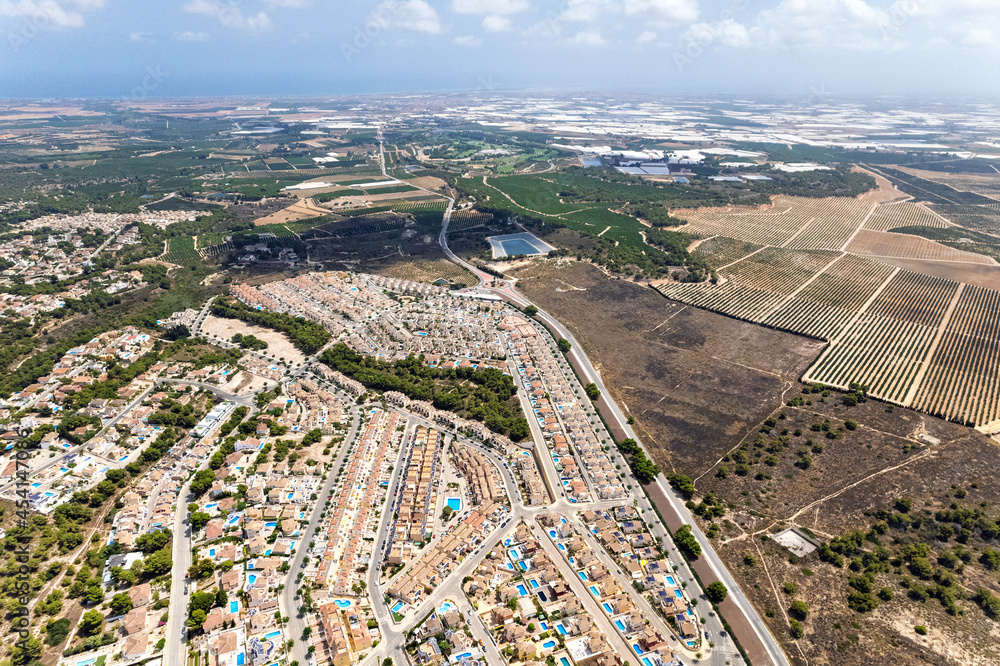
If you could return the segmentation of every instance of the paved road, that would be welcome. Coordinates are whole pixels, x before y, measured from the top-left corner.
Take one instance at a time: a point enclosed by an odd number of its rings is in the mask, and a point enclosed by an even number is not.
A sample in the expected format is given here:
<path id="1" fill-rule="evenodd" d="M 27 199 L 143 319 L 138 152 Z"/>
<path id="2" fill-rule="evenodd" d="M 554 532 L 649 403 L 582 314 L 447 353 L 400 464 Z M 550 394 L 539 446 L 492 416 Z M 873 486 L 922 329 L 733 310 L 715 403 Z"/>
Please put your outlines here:
<path id="1" fill-rule="evenodd" d="M 324 511 L 326 503 L 330 498 L 338 476 L 337 471 L 344 462 L 348 452 L 357 437 L 361 421 L 359 409 L 351 406 L 351 423 L 342 443 L 337 456 L 327 470 L 327 479 L 315 504 L 307 526 L 303 531 L 303 537 L 291 560 L 289 573 L 278 601 L 283 615 L 290 617 L 286 627 L 285 640 L 291 639 L 295 641 L 289 659 L 298 661 L 302 665 L 307 663 L 308 640 L 302 640 L 302 633 L 306 626 L 305 616 L 300 617 L 298 610 L 298 589 L 300 585 L 296 580 L 298 574 L 303 568 L 303 561 L 308 553 L 308 543 L 312 540 L 314 531 L 325 524 L 325 518 L 320 517 Z"/>
<path id="2" fill-rule="evenodd" d="M 730 591 L 729 597 L 739 609 L 763 646 L 772 662 L 778 666 L 788 666 L 788 661 L 780 646 L 715 551 L 712 544 L 698 527 L 681 499 L 669 486 L 661 475 L 656 481 L 681 521 L 692 526 L 692 532 L 701 546 L 704 558 L 716 575 Z M 605 384 L 578 342 L 568 328 L 544 310 L 539 309 L 536 317 L 558 336 L 570 342 L 572 347 L 568 357 L 579 373 L 583 383 L 594 383 L 604 397 L 610 417 L 609 422 L 615 429 L 636 440 L 650 456 L 617 404 L 612 400 Z M 465 291 L 498 295 L 522 308 L 534 304 L 517 291 L 514 280 L 503 281 L 502 286 L 486 287 L 496 279 L 482 272 L 450 251 L 446 236 L 452 201 L 443 222 L 439 243 L 449 259 L 477 275 L 482 283 Z M 665 528 L 659 520 L 651 519 L 653 535 L 664 535 L 664 543 L 674 547 Z M 692 582 L 694 578 L 682 557 L 674 549 L 672 561 L 684 570 L 685 576 Z M 645 515 L 656 516 L 645 493 L 640 493 L 639 508 Z M 716 637 L 722 626 L 717 617 L 708 617 L 708 623 L 719 625 L 710 633 Z M 619 453 L 615 452 L 624 468 L 628 468 Z M 575 504 L 578 509 L 585 508 Z"/>
<path id="3" fill-rule="evenodd" d="M 49 459 L 39 467 L 31 471 L 32 478 L 52 466 L 65 464 L 65 461 L 82 450 L 88 449 L 90 443 L 93 439 L 104 436 L 107 431 L 112 428 L 145 399 L 157 387 L 154 383 L 133 400 L 116 416 L 105 425 L 88 441 L 67 450 L 61 455 Z M 0 487 L 0 494 L 16 486 L 17 481 L 14 480 Z"/>
<path id="4" fill-rule="evenodd" d="M 186 666 L 186 634 L 185 625 L 189 596 L 186 577 L 187 571 L 192 564 L 192 532 L 188 517 L 187 505 L 190 499 L 190 484 L 194 477 L 193 472 L 187 481 L 178 492 L 178 504 L 174 513 L 172 548 L 172 564 L 169 613 L 165 637 L 166 645 L 163 654 L 163 666 Z M 210 385 L 202 385 L 206 389 L 218 394 L 233 395 Z M 204 469 L 212 458 L 207 455 L 194 472 Z M 250 408 L 244 420 L 254 417 L 254 409 L 252 405 L 246 405 Z M 167 382 L 181 381 L 188 384 L 182 380 L 162 380 Z M 214 430 L 211 437 L 215 437 Z"/>

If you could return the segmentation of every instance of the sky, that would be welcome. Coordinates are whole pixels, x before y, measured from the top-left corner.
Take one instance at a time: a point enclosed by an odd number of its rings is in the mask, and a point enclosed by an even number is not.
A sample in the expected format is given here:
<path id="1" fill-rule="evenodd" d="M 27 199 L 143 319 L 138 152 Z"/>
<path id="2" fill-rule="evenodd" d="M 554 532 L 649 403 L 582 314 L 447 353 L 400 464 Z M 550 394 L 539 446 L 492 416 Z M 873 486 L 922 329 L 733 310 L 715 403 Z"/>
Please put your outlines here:
<path id="1" fill-rule="evenodd" d="M 1000 0 L 0 0 L 0 97 L 72 97 L 141 98 L 242 95 L 247 96 L 320 95 L 433 91 L 484 91 L 529 90 L 643 92 L 661 94 L 995 94 L 1000 81 Z"/>

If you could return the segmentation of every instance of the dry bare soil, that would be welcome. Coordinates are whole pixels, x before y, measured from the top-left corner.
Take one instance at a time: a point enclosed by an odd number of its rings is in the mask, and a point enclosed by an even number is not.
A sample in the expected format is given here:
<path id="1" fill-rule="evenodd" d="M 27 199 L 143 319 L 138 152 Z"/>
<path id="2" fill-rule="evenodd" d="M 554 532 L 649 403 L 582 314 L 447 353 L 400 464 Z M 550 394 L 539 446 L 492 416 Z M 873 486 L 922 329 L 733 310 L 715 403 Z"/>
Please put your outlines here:
<path id="1" fill-rule="evenodd" d="M 576 262 L 555 270 L 552 263 L 536 264 L 520 274 L 519 290 L 568 325 L 596 364 L 615 400 L 636 418 L 641 435 L 662 467 L 696 475 L 710 467 L 774 409 L 821 350 L 823 343 L 738 321 L 669 301 L 650 289 L 625 280 L 610 279 L 590 264 Z"/>
<path id="2" fill-rule="evenodd" d="M 971 599 L 979 587 L 1000 594 L 997 574 L 980 565 L 978 557 L 990 545 L 975 532 L 964 542 L 936 532 L 943 523 L 933 520 L 937 511 L 955 507 L 981 511 L 996 521 L 1000 490 L 993 473 L 1000 465 L 1000 446 L 972 429 L 874 401 L 846 408 L 837 394 L 807 394 L 801 407 L 784 405 L 806 388 L 797 380 L 821 349 L 823 344 L 678 305 L 635 283 L 609 278 L 588 263 L 557 266 L 550 261 L 522 270 L 520 290 L 569 326 L 601 372 L 612 396 L 635 417 L 637 429 L 662 469 L 680 471 L 696 480 L 696 502 L 711 490 L 726 507 L 725 517 L 714 519 L 717 550 L 794 664 L 829 665 L 1000 664 L 1000 624 L 987 618 Z M 823 562 L 815 552 L 799 560 L 767 537 L 788 526 L 806 528 L 822 543 L 856 530 L 864 533 L 883 522 L 899 497 L 912 498 L 911 516 L 924 520 L 921 529 L 889 529 L 875 538 L 896 557 L 907 544 L 927 544 L 934 575 L 923 580 L 913 576 L 905 561 L 890 560 L 871 577 L 877 608 L 863 614 L 847 607 L 851 579 L 862 573 Z M 914 600 L 902 584 L 911 578 L 916 586 L 933 590 L 940 575 L 952 576 L 961 594 L 951 615 L 939 599 Z M 803 639 L 790 636 L 789 605 L 796 599 L 808 603 Z M 953 553 L 969 556 L 954 570 L 940 563 Z M 882 587 L 891 591 L 891 599 L 876 598 Z M 864 552 L 873 552 L 876 543 L 865 541 Z M 915 632 L 917 624 L 927 627 L 926 637 Z M 707 532 L 713 521 L 697 519 Z M 791 595 L 784 591 L 785 582 L 795 586 Z"/>

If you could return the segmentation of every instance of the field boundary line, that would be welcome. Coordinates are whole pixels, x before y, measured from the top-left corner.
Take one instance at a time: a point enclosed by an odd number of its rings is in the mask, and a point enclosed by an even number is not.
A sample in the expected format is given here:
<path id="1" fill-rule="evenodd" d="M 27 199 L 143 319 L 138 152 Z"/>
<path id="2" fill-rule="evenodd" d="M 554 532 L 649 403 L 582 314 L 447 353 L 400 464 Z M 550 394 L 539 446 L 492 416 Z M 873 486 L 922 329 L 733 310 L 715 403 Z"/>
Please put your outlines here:
<path id="1" fill-rule="evenodd" d="M 802 379 L 803 383 L 813 383 L 819 380 L 810 377 L 810 373 L 818 367 L 819 365 L 840 342 L 844 339 L 875 300 L 884 290 L 887 286 L 903 269 L 896 267 L 895 269 L 859 309 L 847 324 L 843 328 L 835 338 L 831 340 L 827 348 L 805 372 Z"/>
<path id="2" fill-rule="evenodd" d="M 816 217 L 812 217 L 803 225 L 789 238 L 782 244 L 778 247 L 785 248 L 817 219 Z"/>
<path id="3" fill-rule="evenodd" d="M 841 254 L 836 257 L 818 271 L 804 283 L 763 315 L 759 321 L 764 322 L 771 316 L 787 304 L 804 289 L 817 279 L 836 263 L 848 255 L 846 252 L 841 251 Z"/>
<path id="4" fill-rule="evenodd" d="M 726 265 L 716 269 L 717 272 L 725 269 L 735 265 L 743 261 L 768 248 L 773 247 L 774 246 L 766 245 L 757 250 Z"/>
<path id="5" fill-rule="evenodd" d="M 904 407 L 910 407 L 914 400 L 926 376 L 931 360 L 936 352 L 944 335 L 946 328 L 949 324 L 959 301 L 966 287 L 966 283 L 960 283 L 948 307 L 932 342 L 920 364 L 920 368 L 917 373 L 909 390 L 902 402 Z"/>
<path id="6" fill-rule="evenodd" d="M 864 228 L 874 213 L 882 204 L 874 203 L 868 213 L 851 235 L 845 242 L 841 248 L 841 251 L 845 251 L 848 246 Z"/>
<path id="7" fill-rule="evenodd" d="M 916 202 L 918 206 L 919 206 L 930 213 L 935 217 L 944 222 L 947 226 L 946 228 L 955 226 L 959 226 L 943 216 L 930 208 L 923 202 Z"/>
<path id="8" fill-rule="evenodd" d="M 881 255 L 861 254 L 847 250 L 848 252 L 862 258 L 875 259 L 890 259 L 912 261 L 926 261 L 940 263 L 951 263 L 964 264 L 976 266 L 995 266 L 1000 265 L 993 258 L 986 255 L 979 255 L 994 263 L 989 263 L 974 261 L 923 258 L 886 255 Z M 956 249 L 949 246 L 943 246 L 952 249 Z M 962 253 L 967 251 L 960 250 Z M 889 232 L 880 232 L 883 233 L 891 233 Z"/>

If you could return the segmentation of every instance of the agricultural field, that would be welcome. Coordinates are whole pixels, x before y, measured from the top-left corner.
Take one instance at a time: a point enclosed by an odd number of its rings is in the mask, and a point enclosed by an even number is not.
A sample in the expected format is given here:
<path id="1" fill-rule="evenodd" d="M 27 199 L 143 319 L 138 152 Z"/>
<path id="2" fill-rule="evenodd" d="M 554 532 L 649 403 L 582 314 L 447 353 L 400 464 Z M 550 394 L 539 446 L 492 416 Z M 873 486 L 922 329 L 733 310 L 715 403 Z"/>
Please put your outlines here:
<path id="1" fill-rule="evenodd" d="M 852 383 L 867 385 L 872 396 L 904 406 L 913 400 L 909 392 L 915 388 L 920 369 L 953 299 L 962 284 L 909 272 L 897 273 L 860 315 L 821 356 L 805 376 L 805 380 L 845 389 Z"/>
<path id="2" fill-rule="evenodd" d="M 740 208 L 732 209 L 709 209 L 680 212 L 675 214 L 688 222 L 680 230 L 702 236 L 721 235 L 757 244 L 800 249 L 841 249 L 873 209 L 874 204 L 850 198 L 837 198 L 815 199 L 780 195 L 773 197 L 772 206 L 755 209 Z"/>
<path id="3" fill-rule="evenodd" d="M 717 269 L 717 282 L 683 283 L 664 281 L 655 286 L 668 299 L 778 329 L 831 342 L 805 374 L 805 381 L 816 382 L 846 390 L 852 382 L 867 385 L 872 396 L 897 404 L 932 409 L 933 413 L 981 426 L 997 419 L 1000 393 L 990 382 L 979 378 L 982 357 L 993 353 L 971 354 L 976 345 L 967 339 L 985 334 L 949 329 L 949 322 L 975 322 L 984 318 L 979 301 L 990 302 L 978 287 L 967 287 L 978 295 L 979 302 L 965 296 L 963 283 L 897 268 L 873 259 L 836 251 L 798 251 L 773 247 L 752 250 L 753 246 L 722 238 L 704 241 L 695 251 L 726 267 Z M 870 243 L 866 235 L 877 234 L 896 244 L 924 242 L 936 252 L 924 258 L 958 257 L 985 268 L 993 262 L 986 256 L 964 252 L 914 236 L 862 230 L 847 249 L 855 252 L 857 243 Z M 988 351 L 993 342 L 981 342 Z M 751 253 L 733 260 L 748 249 Z"/>
<path id="4" fill-rule="evenodd" d="M 898 169 L 905 174 L 953 188 L 959 191 L 968 192 L 1000 200 L 1000 181 L 995 174 L 963 173 L 956 173 L 924 170 L 900 166 Z"/>
<path id="5" fill-rule="evenodd" d="M 995 261 L 986 255 L 957 249 L 913 235 L 861 229 L 845 249 L 850 252 L 867 257 L 886 257 L 971 263 L 989 265 L 996 265 Z"/>
<path id="6" fill-rule="evenodd" d="M 829 340 L 836 338 L 860 308 L 896 271 L 891 267 L 880 262 L 849 255 L 844 255 L 764 320 L 765 325 L 783 330 L 800 333 L 814 338 Z"/>
<path id="7" fill-rule="evenodd" d="M 698 307 L 718 311 L 733 317 L 757 323 L 761 322 L 787 298 L 806 284 L 826 266 L 840 257 L 840 253 L 829 251 L 793 251 L 772 247 L 767 247 L 726 268 L 719 271 L 719 284 L 707 282 L 693 284 L 670 282 L 661 283 L 656 287 L 664 296 Z"/>
<path id="8" fill-rule="evenodd" d="M 990 424 L 1000 419 L 1000 291 L 971 286 L 966 286 L 958 301 L 955 313 L 943 328 L 944 332 L 938 347 L 928 362 L 927 374 L 918 391 L 913 404 L 915 408 L 947 419 L 969 424 Z"/>
<path id="9" fill-rule="evenodd" d="M 703 259 L 714 269 L 729 265 L 761 249 L 763 247 L 753 243 L 720 236 L 716 236 L 698 242 L 696 248 L 691 251 L 693 255 Z"/>
<path id="10" fill-rule="evenodd" d="M 989 234 L 1000 237 L 1000 204 L 982 205 L 949 205 L 937 205 L 934 209 L 954 224 L 967 229 Z"/>
<path id="11" fill-rule="evenodd" d="M 168 239 L 168 248 L 165 254 L 160 257 L 163 261 L 184 265 L 200 261 L 200 256 L 195 248 L 194 242 L 194 238 L 190 236 L 176 236 Z"/>
<path id="12" fill-rule="evenodd" d="M 875 231 L 890 231 L 897 228 L 911 226 L 919 226 L 939 228 L 945 228 L 950 225 L 943 217 L 922 204 L 910 202 L 897 203 L 880 205 L 866 222 L 863 228 Z"/>

